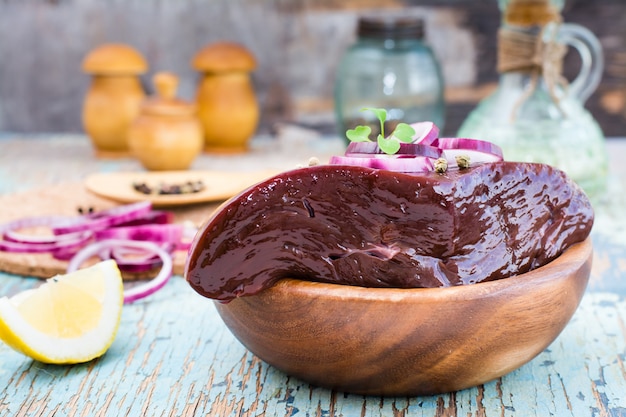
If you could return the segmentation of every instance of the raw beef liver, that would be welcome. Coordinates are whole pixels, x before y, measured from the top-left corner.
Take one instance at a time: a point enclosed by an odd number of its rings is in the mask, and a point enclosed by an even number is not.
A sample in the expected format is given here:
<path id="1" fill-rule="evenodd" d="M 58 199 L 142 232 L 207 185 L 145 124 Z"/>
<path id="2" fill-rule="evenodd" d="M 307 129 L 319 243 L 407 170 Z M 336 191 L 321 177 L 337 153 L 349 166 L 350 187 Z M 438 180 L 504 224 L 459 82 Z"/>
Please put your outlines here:
<path id="1" fill-rule="evenodd" d="M 249 188 L 223 205 L 199 232 L 189 254 L 185 276 L 192 287 L 206 297 L 227 301 L 238 296 L 254 294 L 285 277 L 368 287 L 388 287 L 405 288 L 462 285 L 504 278 L 529 271 L 551 261 L 570 245 L 583 240 L 589 235 L 593 222 L 593 210 L 584 192 L 560 171 L 545 165 L 524 163 L 500 162 L 439 174 L 434 172 L 415 175 L 358 167 L 323 165 L 285 172 Z"/>

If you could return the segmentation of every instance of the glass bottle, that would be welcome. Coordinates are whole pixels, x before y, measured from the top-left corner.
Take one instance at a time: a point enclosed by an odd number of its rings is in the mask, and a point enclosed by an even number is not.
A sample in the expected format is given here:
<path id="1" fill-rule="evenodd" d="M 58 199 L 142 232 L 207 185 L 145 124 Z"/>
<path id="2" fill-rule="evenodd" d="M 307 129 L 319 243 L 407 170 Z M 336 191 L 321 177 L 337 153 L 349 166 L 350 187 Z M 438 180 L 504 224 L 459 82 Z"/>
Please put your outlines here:
<path id="1" fill-rule="evenodd" d="M 503 16 L 498 41 L 498 69 L 500 76 L 497 90 L 478 104 L 462 124 L 457 136 L 487 139 L 501 146 L 506 160 L 547 163 L 563 170 L 591 196 L 600 195 L 605 186 L 608 161 L 603 132 L 594 118 L 584 107 L 584 103 L 599 85 L 603 67 L 603 54 L 599 41 L 590 31 L 576 24 L 561 23 L 561 11 L 565 0 L 499 0 L 499 6 Z M 581 67 L 579 73 L 571 83 L 563 78 L 561 68 L 564 56 L 569 45 L 577 50 L 581 58 Z"/>
<path id="2" fill-rule="evenodd" d="M 347 49 L 339 64 L 334 93 L 336 118 L 339 134 L 344 137 L 347 129 L 351 129 L 358 125 L 369 125 L 372 129 L 372 138 L 380 132 L 379 121 L 372 112 L 362 111 L 364 107 L 383 108 L 387 110 L 386 134 L 391 133 L 398 122 L 411 123 L 421 121 L 432 121 L 443 129 L 445 110 L 443 94 L 444 84 L 440 67 L 430 47 L 423 42 L 424 24 L 422 18 L 406 17 L 363 17 L 358 18 L 357 41 Z"/>

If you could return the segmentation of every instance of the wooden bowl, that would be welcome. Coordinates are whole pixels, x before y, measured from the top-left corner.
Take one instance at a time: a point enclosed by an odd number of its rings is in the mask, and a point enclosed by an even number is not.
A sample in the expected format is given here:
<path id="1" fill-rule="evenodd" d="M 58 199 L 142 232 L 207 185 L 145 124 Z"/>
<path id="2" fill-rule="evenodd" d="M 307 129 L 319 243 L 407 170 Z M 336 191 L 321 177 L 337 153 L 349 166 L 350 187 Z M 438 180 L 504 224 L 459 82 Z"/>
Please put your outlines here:
<path id="1" fill-rule="evenodd" d="M 553 342 L 574 314 L 585 291 L 591 270 L 592 244 L 590 238 L 573 246 L 552 262 L 531 272 L 501 280 L 465 286 L 428 289 L 375 289 L 287 279 L 256 295 L 238 298 L 226 304 L 216 303 L 217 310 L 233 334 L 253 353 L 266 362 L 287 373 L 315 385 L 350 393 L 369 395 L 429 395 L 460 390 L 485 383 L 510 372 L 531 360 Z"/>

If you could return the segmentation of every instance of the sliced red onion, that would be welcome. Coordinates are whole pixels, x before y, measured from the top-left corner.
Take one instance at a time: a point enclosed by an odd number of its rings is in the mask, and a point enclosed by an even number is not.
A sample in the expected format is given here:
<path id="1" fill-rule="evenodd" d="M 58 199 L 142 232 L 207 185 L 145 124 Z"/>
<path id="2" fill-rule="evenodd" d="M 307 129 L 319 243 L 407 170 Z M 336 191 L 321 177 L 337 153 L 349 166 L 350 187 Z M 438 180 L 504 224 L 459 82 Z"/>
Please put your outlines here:
<path id="1" fill-rule="evenodd" d="M 159 257 L 154 255 L 150 256 L 147 255 L 144 257 L 136 259 L 132 258 L 126 258 L 120 259 L 116 256 L 111 256 L 116 262 L 121 271 L 133 273 L 141 273 L 149 271 L 162 265 L 162 261 Z"/>
<path id="2" fill-rule="evenodd" d="M 169 224 L 174 223 L 175 217 L 174 213 L 169 211 L 157 210 L 151 210 L 141 215 L 140 215 L 134 219 L 129 221 L 124 222 L 113 226 L 113 227 L 128 226 L 133 226 L 155 224 Z"/>
<path id="3" fill-rule="evenodd" d="M 370 168 L 372 158 L 366 158 L 343 156 L 332 156 L 329 161 L 329 165 L 347 165 L 365 167 Z"/>
<path id="4" fill-rule="evenodd" d="M 438 138 L 436 144 L 442 150 L 444 155 L 450 166 L 456 166 L 456 156 L 468 156 L 470 160 L 470 164 L 503 161 L 503 156 L 502 149 L 497 145 L 487 141 L 465 138 Z"/>
<path id="5" fill-rule="evenodd" d="M 86 230 L 90 230 L 94 231 L 104 229 L 137 219 L 151 211 L 151 202 L 145 201 L 115 207 L 95 213 L 81 216 L 60 224 L 55 225 L 52 229 L 54 234 L 63 234 Z"/>
<path id="6" fill-rule="evenodd" d="M 53 252 L 63 250 L 75 250 L 79 247 L 86 244 L 92 238 L 92 233 L 88 231 L 67 234 L 59 236 L 51 235 L 30 235 L 17 232 L 17 230 L 27 229 L 37 227 L 44 227 L 53 228 L 56 224 L 66 221 L 71 217 L 63 216 L 41 216 L 39 217 L 27 217 L 11 221 L 0 225 L 0 232 L 5 240 L 0 240 L 0 250 L 7 252 L 38 253 Z"/>
<path id="7" fill-rule="evenodd" d="M 33 235 L 20 233 L 11 230 L 4 233 L 4 240 L 14 242 L 32 244 L 52 244 L 69 240 L 74 240 L 86 234 L 92 235 L 94 233 L 90 231 L 76 232 L 59 235 Z"/>
<path id="8" fill-rule="evenodd" d="M 119 262 L 118 264 L 120 271 L 131 273 L 144 273 L 152 270 L 162 265 L 161 259 L 157 257 L 148 261 L 136 261 L 128 260 L 124 262 Z"/>
<path id="9" fill-rule="evenodd" d="M 400 172 L 423 172 L 433 170 L 434 160 L 444 157 L 449 167 L 465 168 L 475 164 L 502 161 L 503 157 L 502 149 L 497 145 L 487 141 L 465 138 L 439 138 L 439 128 L 431 120 L 409 124 L 415 131 L 411 143 L 400 143 L 400 149 L 394 155 L 387 155 L 380 148 L 376 142 L 352 142 L 348 145 L 344 156 L 333 156 L 328 163 L 332 165 L 348 165 L 382 169 Z"/>
<path id="10" fill-rule="evenodd" d="M 0 240 L 0 250 L 8 252 L 33 253 L 53 253 L 57 251 L 72 251 L 83 246 L 92 238 L 93 234 L 89 231 L 78 233 L 74 233 L 69 237 L 65 236 L 64 238 L 57 241 L 29 242 L 21 242 L 9 240 Z"/>
<path id="11" fill-rule="evenodd" d="M 172 256 L 159 246 L 151 242 L 139 241 L 132 241 L 117 239 L 108 239 L 95 242 L 85 247 L 74 256 L 70 261 L 67 268 L 67 273 L 78 270 L 82 264 L 90 258 L 99 254 L 107 249 L 128 248 L 135 249 L 141 249 L 153 253 L 160 258 L 162 263 L 161 268 L 156 277 L 147 282 L 138 285 L 124 291 L 124 302 L 129 303 L 147 297 L 162 288 L 167 282 L 172 275 L 173 263 Z"/>
<path id="12" fill-rule="evenodd" d="M 86 245 L 82 245 L 74 247 L 60 248 L 53 250 L 49 253 L 56 259 L 63 261 L 68 261 L 75 256 L 77 252 Z"/>
<path id="13" fill-rule="evenodd" d="M 114 259 L 122 261 L 130 259 L 139 260 L 146 260 L 158 258 L 152 251 L 148 251 L 143 248 L 124 246 L 119 247 L 111 247 L 106 251 L 101 251 L 98 255 L 102 257 L 105 256 Z M 175 245 L 169 244 L 160 244 L 159 247 L 169 253 L 173 251 Z"/>
<path id="14" fill-rule="evenodd" d="M 442 151 L 437 147 L 424 144 L 408 143 L 400 143 L 400 149 L 396 154 L 388 155 L 381 150 L 376 142 L 351 142 L 346 149 L 345 156 L 352 157 L 357 157 L 368 158 L 381 155 L 385 157 L 421 156 L 436 159 L 442 156 Z"/>
<path id="15" fill-rule="evenodd" d="M 427 172 L 433 170 L 432 158 L 429 158 L 420 156 L 400 158 L 389 157 L 387 158 L 368 158 L 341 156 L 332 156 L 329 162 L 332 165 L 343 165 L 358 166 L 377 169 L 381 169 L 399 172 L 410 173 Z"/>
<path id="16" fill-rule="evenodd" d="M 161 258 L 153 252 L 140 248 L 121 247 L 117 247 L 109 250 L 105 257 L 102 251 L 99 255 L 102 259 L 112 259 L 116 261 L 120 270 L 133 273 L 144 272 L 154 269 L 162 264 Z M 176 245 L 169 243 L 163 243 L 159 245 L 165 252 L 171 255 L 176 248 Z"/>
<path id="17" fill-rule="evenodd" d="M 0 225 L 0 232 L 5 240 L 24 243 L 54 243 L 63 238 L 75 238 L 71 235 L 65 235 L 61 237 L 53 235 L 30 235 L 17 232 L 19 230 L 37 227 L 44 227 L 51 228 L 60 223 L 70 221 L 73 217 L 63 216 L 39 216 L 35 217 L 28 217 L 15 220 Z"/>
<path id="18" fill-rule="evenodd" d="M 81 247 L 85 245 L 93 238 L 95 233 L 92 229 L 97 231 L 96 239 L 119 238 L 129 240 L 145 240 L 163 244 L 170 250 L 187 250 L 198 228 L 190 222 L 174 225 L 174 212 L 151 210 L 149 202 L 118 207 L 100 212 L 77 216 L 37 216 L 18 219 L 0 225 L 0 251 L 40 253 L 49 253 L 58 260 L 70 260 Z M 45 227 L 57 233 L 48 235 L 21 233 L 20 229 L 39 228 Z M 101 259 L 110 258 L 110 253 L 101 253 Z M 110 228 L 103 228 L 103 222 L 111 224 Z M 68 230 L 85 229 L 77 231 Z"/>
<path id="19" fill-rule="evenodd" d="M 94 232 L 97 240 L 108 239 L 120 239 L 127 240 L 148 241 L 156 243 L 162 243 L 167 242 L 176 243 L 180 242 L 183 236 L 183 224 L 148 224 L 150 225 L 126 226 L 122 226 L 105 229 Z"/>
<path id="20" fill-rule="evenodd" d="M 411 124 L 409 125 L 415 130 L 415 134 L 413 136 L 413 143 L 417 144 L 430 145 L 438 138 L 439 134 L 439 128 L 432 122 L 428 121 L 424 121 Z"/>
<path id="21" fill-rule="evenodd" d="M 36 217 L 28 217 L 15 220 L 0 225 L 0 232 L 4 240 L 0 240 L 0 251 L 28 253 L 50 253 L 55 257 L 59 259 L 68 259 L 65 254 L 72 254 L 91 240 L 93 236 L 93 232 L 87 231 L 74 232 L 60 235 L 42 235 L 26 234 L 18 232 L 18 230 L 39 227 L 53 228 L 58 224 L 69 221 L 73 217 L 65 216 L 38 216 Z"/>

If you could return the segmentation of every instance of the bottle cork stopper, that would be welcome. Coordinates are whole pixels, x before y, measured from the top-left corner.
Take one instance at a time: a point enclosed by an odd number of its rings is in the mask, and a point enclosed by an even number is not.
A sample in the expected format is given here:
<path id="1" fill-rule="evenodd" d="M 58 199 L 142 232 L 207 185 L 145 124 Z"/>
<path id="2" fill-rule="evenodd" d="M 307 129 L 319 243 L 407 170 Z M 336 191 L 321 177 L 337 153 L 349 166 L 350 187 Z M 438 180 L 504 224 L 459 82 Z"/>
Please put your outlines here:
<path id="1" fill-rule="evenodd" d="M 560 21 L 560 9 L 549 0 L 510 0 L 503 12 L 505 23 L 513 25 L 524 26 L 543 26 L 550 22 Z"/>

